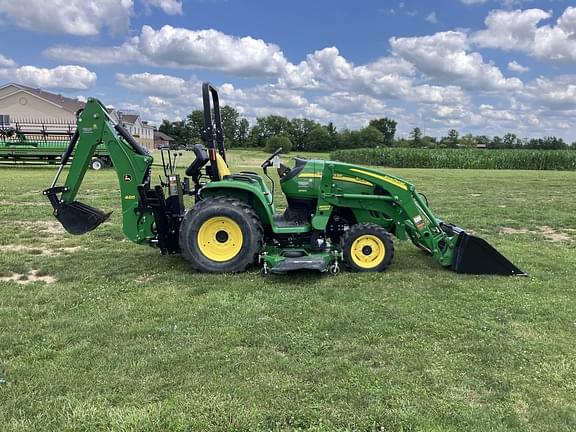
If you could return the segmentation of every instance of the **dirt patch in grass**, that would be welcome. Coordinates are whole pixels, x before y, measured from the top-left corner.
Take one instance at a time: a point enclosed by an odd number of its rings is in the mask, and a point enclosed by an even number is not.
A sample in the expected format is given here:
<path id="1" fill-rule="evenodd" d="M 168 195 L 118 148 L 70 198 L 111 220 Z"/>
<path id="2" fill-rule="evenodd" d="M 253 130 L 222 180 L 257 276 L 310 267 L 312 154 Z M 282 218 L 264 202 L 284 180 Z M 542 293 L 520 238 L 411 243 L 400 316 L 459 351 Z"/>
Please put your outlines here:
<path id="1" fill-rule="evenodd" d="M 509 227 L 504 227 L 502 228 L 501 228 L 500 232 L 504 234 L 526 234 L 532 232 L 527 229 L 517 229 Z"/>
<path id="2" fill-rule="evenodd" d="M 548 226 L 539 226 L 539 232 L 548 240 L 555 242 L 569 241 L 572 238 L 568 234 L 558 231 Z"/>
<path id="3" fill-rule="evenodd" d="M 0 281 L 9 282 L 14 282 L 18 284 L 24 285 L 40 281 L 49 284 L 55 283 L 57 280 L 54 276 L 41 274 L 39 270 L 30 270 L 27 274 L 15 273 L 10 273 L 9 275 L 0 277 Z"/>
<path id="4" fill-rule="evenodd" d="M 512 321 L 509 326 L 512 334 L 517 337 L 523 339 L 534 339 L 537 335 L 535 331 L 525 324 L 521 322 L 517 321 Z"/>
<path id="5" fill-rule="evenodd" d="M 48 202 L 36 201 L 16 201 L 0 200 L 0 205 L 5 206 L 19 206 L 17 205 L 30 206 L 46 205 L 50 204 Z"/>
<path id="6" fill-rule="evenodd" d="M 155 274 L 143 274 L 135 279 L 136 282 L 141 283 L 146 283 L 150 282 L 154 280 L 156 276 Z"/>
<path id="7" fill-rule="evenodd" d="M 30 246 L 19 244 L 8 244 L 4 245 L 0 245 L 0 252 L 28 253 L 32 255 L 48 256 L 49 257 L 59 256 L 63 253 L 73 253 L 86 249 L 82 246 L 66 247 L 61 247 L 56 249 L 48 247 L 42 244 L 39 244 L 34 246 Z"/>
<path id="8" fill-rule="evenodd" d="M 41 232 L 48 235 L 53 236 L 60 235 L 66 233 L 66 232 L 59 222 L 55 221 L 17 221 L 13 223 L 18 226 L 22 227 L 28 231 Z"/>
<path id="9" fill-rule="evenodd" d="M 547 240 L 554 242 L 560 242 L 571 241 L 572 237 L 566 233 L 561 231 L 555 230 L 554 228 L 547 226 L 542 226 L 535 230 L 530 230 L 523 228 L 518 228 L 504 227 L 500 229 L 500 233 L 505 234 L 538 234 L 543 236 Z M 565 231 L 571 231 L 573 230 L 567 229 Z"/>

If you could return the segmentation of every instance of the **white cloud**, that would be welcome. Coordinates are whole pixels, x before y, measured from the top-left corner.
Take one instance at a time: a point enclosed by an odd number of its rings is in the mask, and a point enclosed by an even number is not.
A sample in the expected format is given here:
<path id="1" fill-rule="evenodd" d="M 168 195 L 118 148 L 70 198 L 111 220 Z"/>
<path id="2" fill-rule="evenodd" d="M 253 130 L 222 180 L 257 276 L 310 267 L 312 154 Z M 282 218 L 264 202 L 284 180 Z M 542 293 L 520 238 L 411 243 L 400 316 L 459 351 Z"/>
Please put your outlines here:
<path id="1" fill-rule="evenodd" d="M 520 97 L 529 102 L 532 107 L 536 106 L 557 111 L 566 110 L 572 110 L 576 109 L 576 75 L 564 75 L 552 77 L 540 77 L 526 85 L 525 89 L 520 93 Z"/>
<path id="2" fill-rule="evenodd" d="M 182 7 L 182 1 L 176 0 L 144 0 L 144 4 L 150 7 L 155 7 L 159 8 L 168 15 L 182 15 L 183 12 Z"/>
<path id="3" fill-rule="evenodd" d="M 16 66 L 16 62 L 13 60 L 4 56 L 5 55 L 0 54 L 0 67 L 14 67 Z"/>
<path id="4" fill-rule="evenodd" d="M 192 30 L 165 25 L 158 31 L 149 26 L 143 26 L 139 40 L 139 50 L 152 62 L 160 65 L 184 67 L 200 67 L 214 69 L 243 76 L 274 75 L 279 73 L 286 63 L 286 59 L 278 46 L 250 37 L 237 37 L 228 35 L 212 29 L 206 30 Z"/>
<path id="5" fill-rule="evenodd" d="M 431 36 L 396 38 L 390 38 L 390 44 L 394 53 L 415 65 L 424 74 L 439 81 L 457 84 L 469 89 L 492 90 L 517 89 L 522 87 L 522 82 L 516 78 L 506 78 L 498 67 L 484 62 L 483 58 L 478 52 L 469 52 L 469 47 L 467 35 L 461 32 L 449 31 L 437 33 Z"/>
<path id="6" fill-rule="evenodd" d="M 426 16 L 425 21 L 429 22 L 433 24 L 438 24 L 438 22 L 439 22 L 435 11 L 432 12 Z"/>
<path id="7" fill-rule="evenodd" d="M 62 65 L 51 69 L 45 68 L 40 68 L 28 65 L 16 68 L 4 68 L 0 69 L 0 78 L 25 84 L 37 87 L 50 88 L 76 89 L 83 90 L 90 88 L 95 84 L 97 77 L 95 73 L 83 67 L 74 65 Z"/>
<path id="8" fill-rule="evenodd" d="M 119 84 L 129 90 L 150 95 L 166 97 L 170 97 L 186 95 L 190 84 L 181 78 L 162 74 L 153 74 L 145 73 L 126 75 L 120 73 L 116 75 L 116 79 Z"/>
<path id="9" fill-rule="evenodd" d="M 145 64 L 168 67 L 191 68 L 205 68 L 220 71 L 239 76 L 251 77 L 258 76 L 277 76 L 285 69 L 288 62 L 278 46 L 249 36 L 239 37 L 228 35 L 216 30 L 192 30 L 165 25 L 158 30 L 146 25 L 142 27 L 140 35 L 132 38 L 120 46 L 114 47 L 71 47 L 61 46 L 48 49 L 44 52 L 48 57 L 58 59 L 72 59 L 90 64 L 107 64 L 138 61 Z"/>
<path id="10" fill-rule="evenodd" d="M 516 60 L 509 62 L 507 66 L 510 71 L 520 73 L 525 73 L 530 71 L 530 68 L 524 66 L 515 61 Z"/>
<path id="11" fill-rule="evenodd" d="M 507 11 L 497 10 L 490 13 L 485 21 L 486 29 L 474 33 L 471 38 L 472 42 L 481 47 L 496 48 L 507 50 L 517 50 L 539 58 L 555 62 L 576 63 L 576 7 L 567 7 L 561 16 L 557 20 L 555 25 L 545 25 L 539 26 L 540 21 L 551 18 L 551 13 L 540 9 L 534 9 Z"/>
<path id="12" fill-rule="evenodd" d="M 322 107 L 328 111 L 335 113 L 347 114 L 352 113 L 366 113 L 368 114 L 381 113 L 385 112 L 386 104 L 381 100 L 368 96 L 345 92 L 336 92 L 331 94 L 319 97 L 317 101 Z"/>
<path id="13" fill-rule="evenodd" d="M 103 65 L 134 62 L 141 62 L 145 60 L 138 49 L 138 37 L 133 37 L 120 46 L 114 47 L 82 47 L 56 46 L 48 49 L 43 52 L 44 55 L 52 59 L 61 60 L 71 60 L 82 63 L 87 64 Z"/>
<path id="14" fill-rule="evenodd" d="M 117 34 L 127 30 L 133 10 L 133 0 L 52 0 L 48 3 L 44 0 L 0 0 L 0 17 L 7 22 L 32 31 L 47 33 L 64 33 L 82 36 L 97 35 L 104 26 L 109 29 L 111 33 Z"/>

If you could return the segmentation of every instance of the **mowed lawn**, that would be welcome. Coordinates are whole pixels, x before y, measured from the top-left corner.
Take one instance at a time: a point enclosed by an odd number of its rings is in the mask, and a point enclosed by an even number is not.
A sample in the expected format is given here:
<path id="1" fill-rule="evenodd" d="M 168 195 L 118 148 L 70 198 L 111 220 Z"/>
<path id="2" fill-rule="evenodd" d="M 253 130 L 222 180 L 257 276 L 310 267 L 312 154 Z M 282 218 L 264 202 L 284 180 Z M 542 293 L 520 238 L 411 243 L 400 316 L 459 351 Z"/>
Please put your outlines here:
<path id="1" fill-rule="evenodd" d="M 388 172 L 407 178 L 426 194 L 435 215 L 484 237 L 531 276 L 524 278 L 459 275 L 446 270 L 409 243 L 396 243 L 395 263 L 381 274 L 342 273 L 336 276 L 303 273 L 261 278 L 257 268 L 243 274 L 210 275 L 193 272 L 179 256 L 162 257 L 155 249 L 127 242 L 121 231 L 118 184 L 113 170 L 88 173 L 80 194 L 81 200 L 113 213 L 110 221 L 83 237 L 68 236 L 51 216 L 51 208 L 40 192 L 49 185 L 56 167 L 0 167 L 0 278 L 0 353 L 0 430 L 120 430 L 193 431 L 216 430 L 404 430 L 409 431 L 576 430 L 576 173 L 560 172 L 392 169 Z M 233 168 L 257 171 L 266 154 L 260 152 L 231 152 Z"/>

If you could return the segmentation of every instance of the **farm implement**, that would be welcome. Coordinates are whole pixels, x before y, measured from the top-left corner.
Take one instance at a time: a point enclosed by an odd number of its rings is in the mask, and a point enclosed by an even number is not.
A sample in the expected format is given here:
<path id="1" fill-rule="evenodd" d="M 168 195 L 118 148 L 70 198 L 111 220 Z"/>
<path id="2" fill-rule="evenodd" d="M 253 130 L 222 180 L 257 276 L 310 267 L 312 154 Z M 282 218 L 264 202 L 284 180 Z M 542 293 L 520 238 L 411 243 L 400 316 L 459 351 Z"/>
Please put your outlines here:
<path id="1" fill-rule="evenodd" d="M 76 126 L 73 121 L 63 120 L 14 120 L 9 122 L 0 121 L 0 163 L 29 163 L 33 164 L 46 163 L 57 164 L 75 132 Z M 98 170 L 112 165 L 106 148 L 100 144 L 95 150 L 89 162 L 91 169 Z"/>
<path id="2" fill-rule="evenodd" d="M 44 193 L 52 204 L 55 216 L 70 234 L 82 234 L 94 229 L 108 218 L 109 214 L 75 200 L 76 196 L 97 145 L 104 145 L 108 151 L 119 181 L 122 206 L 123 232 L 134 243 L 156 246 L 163 254 L 182 254 L 196 270 L 208 272 L 240 272 L 260 262 L 262 274 L 281 273 L 303 269 L 337 273 L 343 263 L 349 270 L 361 272 L 379 272 L 389 268 L 394 256 L 393 236 L 400 240 L 409 240 L 432 256 L 440 265 L 459 273 L 475 274 L 520 275 L 525 274 L 484 240 L 437 218 L 430 209 L 426 200 L 410 182 L 384 172 L 361 166 L 330 161 L 295 158 L 293 168 L 280 162 L 280 148 L 262 163 L 263 176 L 253 172 L 231 172 L 227 160 L 217 90 L 206 82 L 202 88 L 204 111 L 203 144 L 193 145 L 195 159 L 187 168 L 183 177 L 176 173 L 174 158 L 162 156 L 164 175 L 160 185 L 151 185 L 152 156 L 134 140 L 121 124 L 116 124 L 99 100 L 89 99 L 77 120 L 77 129 L 68 146 L 52 184 Z M 267 171 L 272 167 L 276 168 L 281 189 L 288 207 L 281 213 L 275 211 L 274 194 L 275 184 Z M 58 180 L 73 151 L 75 155 L 63 185 L 58 186 Z M 196 203 L 189 209 L 185 208 L 184 197 L 188 195 L 194 197 Z"/>

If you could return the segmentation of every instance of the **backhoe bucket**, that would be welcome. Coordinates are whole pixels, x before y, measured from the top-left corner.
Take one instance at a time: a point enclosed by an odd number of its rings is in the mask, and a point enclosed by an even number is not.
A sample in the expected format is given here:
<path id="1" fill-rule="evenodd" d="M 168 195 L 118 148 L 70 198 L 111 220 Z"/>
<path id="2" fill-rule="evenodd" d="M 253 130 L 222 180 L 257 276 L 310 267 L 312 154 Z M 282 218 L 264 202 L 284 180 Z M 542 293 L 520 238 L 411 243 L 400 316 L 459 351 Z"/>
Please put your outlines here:
<path id="1" fill-rule="evenodd" d="M 456 246 L 452 268 L 455 272 L 459 273 L 480 275 L 485 274 L 494 275 L 517 276 L 524 276 L 528 275 L 518 268 L 486 241 L 480 238 L 461 231 Z"/>
<path id="2" fill-rule="evenodd" d="M 75 201 L 69 204 L 61 203 L 54 207 L 54 215 L 66 230 L 69 234 L 78 235 L 84 234 L 96 228 L 103 222 L 108 219 L 111 213 L 105 213 L 100 210 L 77 201 Z"/>

